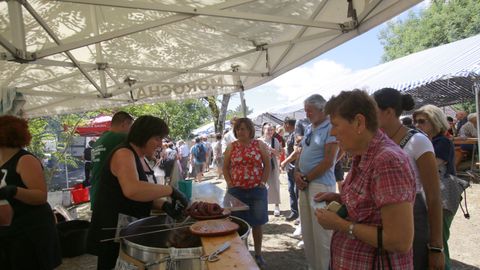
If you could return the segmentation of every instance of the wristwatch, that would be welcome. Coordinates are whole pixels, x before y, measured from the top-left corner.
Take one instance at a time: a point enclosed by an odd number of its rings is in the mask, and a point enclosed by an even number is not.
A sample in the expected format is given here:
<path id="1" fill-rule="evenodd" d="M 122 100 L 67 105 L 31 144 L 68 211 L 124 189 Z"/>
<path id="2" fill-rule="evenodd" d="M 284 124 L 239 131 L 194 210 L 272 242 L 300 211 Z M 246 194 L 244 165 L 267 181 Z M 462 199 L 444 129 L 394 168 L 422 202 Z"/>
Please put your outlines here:
<path id="1" fill-rule="evenodd" d="M 350 239 L 354 239 L 356 238 L 353 231 L 355 226 L 355 224 L 353 221 L 348 227 L 348 235 Z"/>
<path id="2" fill-rule="evenodd" d="M 307 180 L 307 176 L 305 175 L 301 177 L 302 180 L 307 183 L 310 181 Z"/>
<path id="3" fill-rule="evenodd" d="M 443 247 L 439 247 L 429 246 L 431 245 L 427 243 L 427 247 L 429 251 L 436 253 L 442 253 L 444 252 L 444 248 Z"/>

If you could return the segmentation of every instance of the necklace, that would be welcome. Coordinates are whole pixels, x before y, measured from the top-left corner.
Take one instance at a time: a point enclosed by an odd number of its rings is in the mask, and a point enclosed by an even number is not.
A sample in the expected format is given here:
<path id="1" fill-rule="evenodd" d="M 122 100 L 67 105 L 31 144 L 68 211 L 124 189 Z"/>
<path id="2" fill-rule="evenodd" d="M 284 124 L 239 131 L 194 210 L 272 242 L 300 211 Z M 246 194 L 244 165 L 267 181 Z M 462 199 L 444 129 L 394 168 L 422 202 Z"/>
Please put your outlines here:
<path id="1" fill-rule="evenodd" d="M 394 138 L 403 126 L 401 123 L 400 125 L 393 135 L 389 137 L 393 140 Z"/>

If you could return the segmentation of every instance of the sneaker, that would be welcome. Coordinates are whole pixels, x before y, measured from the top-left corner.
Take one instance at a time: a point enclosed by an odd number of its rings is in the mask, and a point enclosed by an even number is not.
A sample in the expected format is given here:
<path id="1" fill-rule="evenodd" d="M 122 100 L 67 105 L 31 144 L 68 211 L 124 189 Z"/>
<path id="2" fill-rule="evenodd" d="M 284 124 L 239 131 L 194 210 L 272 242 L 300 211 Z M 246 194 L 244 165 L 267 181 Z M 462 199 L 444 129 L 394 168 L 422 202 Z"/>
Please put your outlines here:
<path id="1" fill-rule="evenodd" d="M 301 226 L 297 226 L 296 230 L 293 232 L 293 236 L 296 237 L 300 237 L 302 234 Z"/>
<path id="2" fill-rule="evenodd" d="M 297 213 L 293 212 L 292 211 L 288 217 L 286 217 L 286 221 L 293 221 L 297 219 L 299 217 Z"/>
<path id="3" fill-rule="evenodd" d="M 299 227 L 300 223 L 300 218 L 298 218 L 294 221 L 294 225 L 298 225 Z"/>
<path id="4" fill-rule="evenodd" d="M 255 255 L 255 261 L 260 269 L 266 269 L 266 263 L 262 256 L 260 255 Z"/>
<path id="5" fill-rule="evenodd" d="M 302 241 L 304 240 L 300 241 L 297 245 L 298 248 L 303 248 L 304 246 L 304 241 Z"/>

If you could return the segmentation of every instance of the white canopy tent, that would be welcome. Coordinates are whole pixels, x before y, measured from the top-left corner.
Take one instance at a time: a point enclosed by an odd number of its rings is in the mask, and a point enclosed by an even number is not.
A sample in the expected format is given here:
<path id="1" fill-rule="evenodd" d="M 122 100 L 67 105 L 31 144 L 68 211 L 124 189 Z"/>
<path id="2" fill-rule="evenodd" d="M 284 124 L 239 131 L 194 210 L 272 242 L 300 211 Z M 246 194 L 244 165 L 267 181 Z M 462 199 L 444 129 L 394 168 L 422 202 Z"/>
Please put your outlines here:
<path id="1" fill-rule="evenodd" d="M 233 0 L 144 0 L 140 1 L 118 0 L 11 0 L 0 2 L 0 91 L 4 92 L 12 88 L 25 99 L 24 112 L 29 117 L 93 110 L 98 108 L 115 107 L 135 103 L 145 103 L 216 95 L 249 89 L 267 82 L 280 75 L 357 36 L 417 4 L 420 0 Z"/>

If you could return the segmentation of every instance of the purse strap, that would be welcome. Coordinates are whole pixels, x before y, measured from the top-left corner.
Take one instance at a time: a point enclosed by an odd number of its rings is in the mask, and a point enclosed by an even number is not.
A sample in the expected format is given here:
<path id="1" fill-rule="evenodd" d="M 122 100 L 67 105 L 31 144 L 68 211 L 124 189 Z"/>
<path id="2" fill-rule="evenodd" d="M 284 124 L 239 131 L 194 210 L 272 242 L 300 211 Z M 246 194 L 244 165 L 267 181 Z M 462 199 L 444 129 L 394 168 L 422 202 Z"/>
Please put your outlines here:
<path id="1" fill-rule="evenodd" d="M 393 270 L 390 259 L 388 255 L 388 252 L 383 249 L 383 229 L 380 225 L 377 228 L 377 247 L 375 256 L 373 261 L 372 270 L 375 270 L 382 269 L 380 270 L 389 269 Z M 384 263 L 383 255 L 385 255 L 387 260 L 388 266 L 388 268 L 385 268 Z"/>

